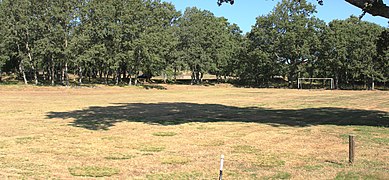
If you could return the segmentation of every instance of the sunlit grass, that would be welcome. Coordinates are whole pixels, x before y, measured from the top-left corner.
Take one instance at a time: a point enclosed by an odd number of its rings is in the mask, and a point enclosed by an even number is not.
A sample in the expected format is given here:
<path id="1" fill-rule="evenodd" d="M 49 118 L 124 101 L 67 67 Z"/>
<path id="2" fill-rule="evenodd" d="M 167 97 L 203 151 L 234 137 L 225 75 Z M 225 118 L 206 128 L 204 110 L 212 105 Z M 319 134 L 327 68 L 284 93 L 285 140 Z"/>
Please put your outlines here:
<path id="1" fill-rule="evenodd" d="M 280 89 L 268 89 L 236 88 L 224 85 L 217 85 L 208 87 L 200 86 L 151 85 L 147 89 L 136 87 L 108 87 L 102 86 L 75 88 L 13 85 L 0 87 L 0 179 L 84 179 L 100 177 L 110 179 L 217 179 L 221 153 L 225 156 L 224 179 L 387 179 L 389 175 L 388 168 L 389 130 L 387 126 L 389 110 L 388 103 L 389 93 L 378 91 L 304 91 Z M 356 159 L 353 165 L 348 164 L 348 134 L 356 134 Z"/>

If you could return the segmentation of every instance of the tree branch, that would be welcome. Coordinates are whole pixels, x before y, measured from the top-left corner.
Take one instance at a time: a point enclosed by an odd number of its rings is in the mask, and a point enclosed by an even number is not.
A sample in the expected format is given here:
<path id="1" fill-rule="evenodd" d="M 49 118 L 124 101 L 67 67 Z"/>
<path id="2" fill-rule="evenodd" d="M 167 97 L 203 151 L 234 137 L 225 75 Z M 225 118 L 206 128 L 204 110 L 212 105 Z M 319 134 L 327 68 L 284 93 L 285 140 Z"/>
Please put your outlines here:
<path id="1" fill-rule="evenodd" d="M 382 0 L 344 0 L 347 2 L 355 6 L 372 15 L 373 16 L 380 16 L 389 19 L 389 6 L 385 5 Z"/>

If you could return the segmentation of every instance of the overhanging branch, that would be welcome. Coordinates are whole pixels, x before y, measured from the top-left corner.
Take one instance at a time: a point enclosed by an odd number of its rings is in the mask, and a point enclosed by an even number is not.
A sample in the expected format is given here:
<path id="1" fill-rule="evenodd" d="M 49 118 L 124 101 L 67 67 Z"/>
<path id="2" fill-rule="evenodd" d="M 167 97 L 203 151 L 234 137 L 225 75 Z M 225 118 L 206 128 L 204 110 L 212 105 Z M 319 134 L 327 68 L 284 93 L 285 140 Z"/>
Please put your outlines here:
<path id="1" fill-rule="evenodd" d="M 373 16 L 380 16 L 389 19 L 389 6 L 385 5 L 382 0 L 344 0 L 347 2 L 355 6 L 372 15 Z"/>

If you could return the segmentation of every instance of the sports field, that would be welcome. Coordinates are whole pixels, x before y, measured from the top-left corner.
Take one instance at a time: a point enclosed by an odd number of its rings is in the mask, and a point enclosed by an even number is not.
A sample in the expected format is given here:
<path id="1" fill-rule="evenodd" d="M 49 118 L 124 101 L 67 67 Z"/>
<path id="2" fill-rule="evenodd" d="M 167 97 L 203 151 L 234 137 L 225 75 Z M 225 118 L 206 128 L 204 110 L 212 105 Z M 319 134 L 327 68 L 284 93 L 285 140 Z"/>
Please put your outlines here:
<path id="1" fill-rule="evenodd" d="M 389 179 L 389 91 L 317 91 L 301 90 L 237 88 L 226 85 L 204 86 L 168 85 L 148 85 L 141 87 L 111 87 L 103 86 L 76 88 L 20 86 L 0 86 L 0 179 L 92 179 L 96 177 L 111 179 L 218 179 L 220 155 L 224 154 L 225 158 L 223 179 L 377 179 Z M 348 134 L 356 134 L 356 147 L 355 164 L 348 164 Z"/>

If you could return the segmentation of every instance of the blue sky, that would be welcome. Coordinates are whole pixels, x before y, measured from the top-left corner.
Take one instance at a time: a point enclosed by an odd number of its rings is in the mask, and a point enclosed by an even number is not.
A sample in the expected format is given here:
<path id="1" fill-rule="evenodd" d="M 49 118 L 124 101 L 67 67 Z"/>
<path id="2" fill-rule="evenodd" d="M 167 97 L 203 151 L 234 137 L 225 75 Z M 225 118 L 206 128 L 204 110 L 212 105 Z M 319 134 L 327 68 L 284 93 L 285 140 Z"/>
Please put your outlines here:
<path id="1" fill-rule="evenodd" d="M 186 7 L 191 7 L 195 6 L 199 8 L 204 10 L 208 10 L 214 13 L 217 17 L 223 16 L 229 20 L 229 22 L 238 24 L 241 29 L 245 32 L 251 31 L 251 26 L 255 24 L 255 18 L 261 15 L 265 15 L 269 13 L 273 8 L 280 0 L 235 0 L 235 5 L 224 4 L 220 7 L 216 5 L 217 0 L 163 0 L 167 2 L 171 2 L 175 5 L 177 10 L 184 12 Z M 362 13 L 361 9 L 355 7 L 343 0 L 325 0 L 323 6 L 318 5 L 316 0 L 308 0 L 309 2 L 314 3 L 317 7 L 318 12 L 315 16 L 327 22 L 327 23 L 334 19 L 345 19 L 352 15 L 358 16 Z M 388 22 L 389 20 L 381 17 L 374 17 L 368 14 L 366 14 L 363 20 L 376 23 L 384 27 L 388 27 Z M 385 4 L 389 4 L 388 0 L 384 0 Z"/>

